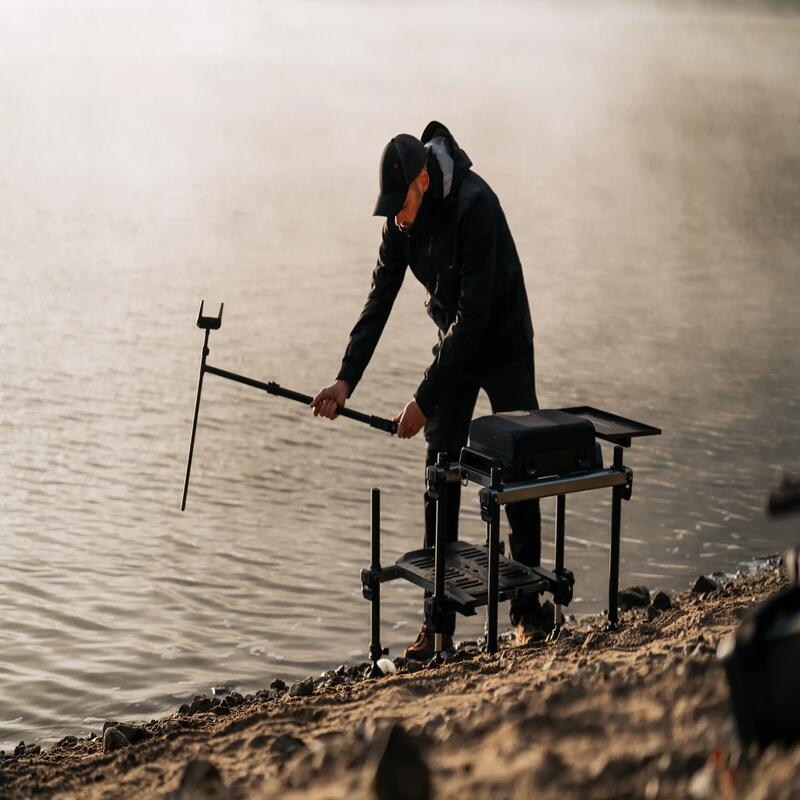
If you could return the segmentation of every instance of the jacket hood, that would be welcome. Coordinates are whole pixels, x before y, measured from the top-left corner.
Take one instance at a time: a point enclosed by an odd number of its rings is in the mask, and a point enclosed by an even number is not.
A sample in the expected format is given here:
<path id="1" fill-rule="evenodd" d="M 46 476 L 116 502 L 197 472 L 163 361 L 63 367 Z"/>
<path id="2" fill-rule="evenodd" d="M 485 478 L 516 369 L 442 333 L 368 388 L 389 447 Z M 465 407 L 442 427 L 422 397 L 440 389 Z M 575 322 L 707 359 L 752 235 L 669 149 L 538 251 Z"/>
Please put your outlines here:
<path id="1" fill-rule="evenodd" d="M 472 163 L 466 152 L 459 147 L 455 139 L 445 125 L 434 120 L 427 125 L 421 137 L 422 142 L 428 152 L 428 160 L 432 182 L 432 190 L 433 199 L 447 200 L 452 198 L 457 192 Z"/>

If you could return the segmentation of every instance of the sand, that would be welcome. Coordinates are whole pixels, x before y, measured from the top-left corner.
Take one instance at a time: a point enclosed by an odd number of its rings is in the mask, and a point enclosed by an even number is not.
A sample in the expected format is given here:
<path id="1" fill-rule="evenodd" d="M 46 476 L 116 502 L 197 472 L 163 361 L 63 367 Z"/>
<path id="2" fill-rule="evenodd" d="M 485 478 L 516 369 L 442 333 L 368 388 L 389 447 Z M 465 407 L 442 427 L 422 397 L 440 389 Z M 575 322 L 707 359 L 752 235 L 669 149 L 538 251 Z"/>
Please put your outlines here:
<path id="1" fill-rule="evenodd" d="M 345 666 L 316 680 L 294 685 L 291 693 L 279 686 L 245 698 L 232 692 L 221 698 L 200 698 L 174 715 L 145 723 L 105 725 L 112 730 L 94 740 L 69 738 L 41 753 L 28 746 L 0 761 L 0 796 L 76 798 L 341 798 L 377 796 L 403 798 L 660 798 L 664 797 L 785 798 L 800 796 L 800 748 L 772 746 L 762 753 L 740 747 L 730 709 L 724 672 L 715 655 L 719 639 L 734 629 L 754 605 L 779 589 L 785 580 L 778 567 L 769 567 L 753 575 L 733 578 L 707 594 L 686 593 L 672 598 L 670 609 L 640 608 L 623 613 L 618 631 L 606 633 L 601 616 L 572 622 L 559 641 L 515 648 L 512 643 L 491 657 L 466 644 L 445 665 L 366 680 Z"/>

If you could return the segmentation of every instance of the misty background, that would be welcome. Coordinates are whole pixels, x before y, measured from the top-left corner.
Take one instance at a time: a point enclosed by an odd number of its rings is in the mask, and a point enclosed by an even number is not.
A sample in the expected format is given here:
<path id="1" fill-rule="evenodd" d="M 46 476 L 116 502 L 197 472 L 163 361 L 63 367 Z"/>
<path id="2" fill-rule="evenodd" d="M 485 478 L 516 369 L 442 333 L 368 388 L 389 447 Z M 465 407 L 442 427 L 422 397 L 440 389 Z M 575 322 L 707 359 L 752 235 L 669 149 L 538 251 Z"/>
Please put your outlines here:
<path id="1" fill-rule="evenodd" d="M 203 337 L 194 324 L 201 298 L 210 312 L 225 301 L 224 324 L 210 336 L 210 363 L 310 393 L 332 381 L 369 287 L 382 222 L 372 217 L 381 149 L 396 132 L 420 133 L 431 118 L 444 122 L 501 199 L 523 263 L 536 334 L 537 391 L 542 408 L 589 404 L 663 428 L 663 437 L 635 442 L 624 458 L 635 474 L 633 499 L 623 507 L 622 583 L 683 590 L 699 572 L 730 571 L 797 541 L 798 524 L 765 518 L 762 499 L 781 467 L 800 471 L 798 338 L 800 334 L 800 19 L 790 5 L 477 3 L 53 2 L 4 2 L 0 30 L 0 536 L 0 747 L 98 730 L 105 718 L 153 717 L 222 682 L 246 691 L 367 657 L 368 605 L 360 596 L 359 570 L 369 562 L 369 489 L 382 487 L 386 563 L 421 543 L 424 441 L 398 441 L 347 420 L 316 421 L 301 406 L 207 377 L 186 513 L 178 511 Z M 391 417 L 409 400 L 431 358 L 435 332 L 414 277 L 408 277 L 352 408 Z M 567 564 L 577 575 L 575 613 L 604 609 L 611 493 L 590 492 L 567 500 Z M 384 641 L 396 656 L 417 635 L 420 591 L 397 582 L 384 591 Z M 462 495 L 462 538 L 482 540 L 474 486 Z M 544 502 L 544 560 L 552 559 L 552 507 Z M 459 637 L 481 635 L 480 617 L 459 622 Z"/>

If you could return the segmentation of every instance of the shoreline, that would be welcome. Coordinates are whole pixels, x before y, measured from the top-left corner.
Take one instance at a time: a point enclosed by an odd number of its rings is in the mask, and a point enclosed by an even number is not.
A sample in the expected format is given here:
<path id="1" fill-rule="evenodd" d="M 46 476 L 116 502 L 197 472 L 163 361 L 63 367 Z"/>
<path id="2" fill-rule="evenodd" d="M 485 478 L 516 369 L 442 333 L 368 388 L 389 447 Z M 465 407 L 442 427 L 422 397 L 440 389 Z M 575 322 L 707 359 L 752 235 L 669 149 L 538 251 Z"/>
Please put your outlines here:
<path id="1" fill-rule="evenodd" d="M 404 781 L 415 780 L 428 782 L 436 797 L 722 797 L 775 798 L 800 793 L 800 750 L 771 747 L 761 755 L 740 748 L 729 708 L 727 681 L 715 655 L 719 639 L 738 626 L 751 608 L 786 582 L 781 569 L 768 561 L 759 571 L 670 597 L 661 592 L 646 605 L 621 612 L 618 630 L 606 632 L 604 615 L 590 615 L 570 622 L 558 641 L 521 647 L 506 646 L 493 657 L 479 651 L 473 642 L 461 642 L 450 659 L 440 666 L 408 665 L 399 657 L 397 674 L 365 680 L 362 665 L 345 665 L 287 686 L 280 679 L 250 696 L 227 690 L 212 697 L 198 696 L 166 717 L 139 724 L 107 721 L 102 735 L 90 738 L 65 737 L 48 749 L 23 744 L 0 758 L 0 795 L 12 797 L 138 797 L 209 798 L 290 797 L 330 798 L 369 795 L 369 786 L 398 770 Z M 644 603 L 634 592 L 627 601 Z"/>

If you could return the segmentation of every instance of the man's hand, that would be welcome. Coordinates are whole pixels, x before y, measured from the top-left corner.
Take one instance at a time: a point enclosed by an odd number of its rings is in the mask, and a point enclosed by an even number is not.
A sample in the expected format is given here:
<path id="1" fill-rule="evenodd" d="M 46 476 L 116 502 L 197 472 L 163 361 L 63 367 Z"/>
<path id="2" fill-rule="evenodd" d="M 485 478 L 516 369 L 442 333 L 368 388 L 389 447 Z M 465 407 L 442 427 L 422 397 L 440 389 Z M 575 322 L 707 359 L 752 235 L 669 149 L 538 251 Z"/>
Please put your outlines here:
<path id="1" fill-rule="evenodd" d="M 393 422 L 398 422 L 398 427 L 397 434 L 398 438 L 410 438 L 416 435 L 426 422 L 426 418 L 415 400 L 413 398 L 405 407 L 402 412 L 393 418 Z"/>
<path id="2" fill-rule="evenodd" d="M 310 405 L 313 410 L 314 416 L 322 416 L 334 420 L 338 413 L 339 407 L 344 407 L 350 391 L 349 384 L 343 380 L 338 380 L 329 386 L 320 390 L 313 399 Z"/>

